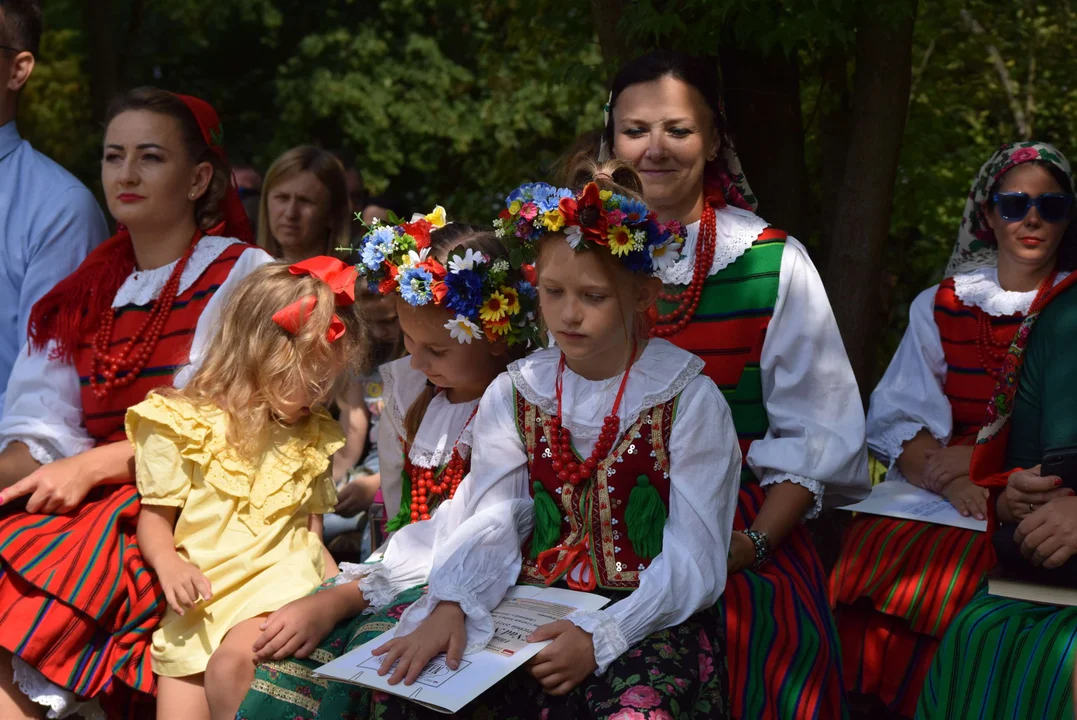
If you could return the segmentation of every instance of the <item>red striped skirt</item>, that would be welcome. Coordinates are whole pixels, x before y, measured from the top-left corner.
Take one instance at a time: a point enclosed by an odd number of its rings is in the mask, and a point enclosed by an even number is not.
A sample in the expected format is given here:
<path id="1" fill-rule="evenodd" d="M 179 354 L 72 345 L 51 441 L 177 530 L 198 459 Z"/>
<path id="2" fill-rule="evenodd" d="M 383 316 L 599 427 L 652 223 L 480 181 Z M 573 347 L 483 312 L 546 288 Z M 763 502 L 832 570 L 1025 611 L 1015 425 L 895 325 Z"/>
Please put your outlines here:
<path id="1" fill-rule="evenodd" d="M 733 716 L 745 720 L 830 720 L 847 717 L 838 636 L 826 594 L 826 580 L 821 561 L 804 526 L 799 526 L 783 542 L 759 572 L 748 570 L 729 576 L 723 598 Z M 756 517 L 766 494 L 755 484 L 741 486 L 733 528 L 746 529 Z"/>
<path id="2" fill-rule="evenodd" d="M 101 697 L 107 707 L 129 706 L 137 693 L 152 695 L 156 690 L 148 653 L 151 636 L 163 611 L 163 594 L 138 551 L 135 533 L 140 504 L 134 485 L 95 488 L 74 515 L 55 516 L 18 513 L 0 519 L 0 646 L 22 658 L 53 683 L 83 698 Z"/>
<path id="3" fill-rule="evenodd" d="M 850 691 L 876 695 L 897 712 L 912 717 L 924 681 L 942 635 L 959 612 L 970 601 L 987 571 L 994 565 L 994 554 L 984 533 L 935 524 L 867 515 L 856 517 L 845 532 L 839 559 L 831 577 L 830 589 L 844 652 L 845 682 Z"/>

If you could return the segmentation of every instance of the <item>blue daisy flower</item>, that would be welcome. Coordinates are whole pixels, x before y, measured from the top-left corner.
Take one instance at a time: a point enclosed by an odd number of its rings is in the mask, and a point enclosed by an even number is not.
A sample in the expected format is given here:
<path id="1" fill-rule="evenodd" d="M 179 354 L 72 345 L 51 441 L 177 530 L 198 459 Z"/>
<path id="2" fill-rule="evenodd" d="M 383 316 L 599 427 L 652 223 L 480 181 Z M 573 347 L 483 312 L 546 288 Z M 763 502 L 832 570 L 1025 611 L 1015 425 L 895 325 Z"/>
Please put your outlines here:
<path id="1" fill-rule="evenodd" d="M 633 224 L 638 223 L 644 220 L 648 213 L 648 207 L 641 201 L 631 198 L 620 196 L 620 209 L 627 216 L 628 222 Z"/>
<path id="2" fill-rule="evenodd" d="M 521 280 L 517 282 L 516 288 L 521 295 L 529 297 L 533 299 L 537 297 L 537 291 L 532 284 L 525 280 Z"/>
<path id="3" fill-rule="evenodd" d="M 432 274 L 423 268 L 409 267 L 402 272 L 399 279 L 401 297 L 407 302 L 414 307 L 426 305 L 432 298 L 431 284 L 433 280 Z"/>
<path id="4" fill-rule="evenodd" d="M 483 300 L 482 296 L 483 282 L 481 275 L 473 271 L 464 270 L 448 274 L 444 280 L 446 292 L 443 302 L 444 306 L 454 312 L 469 318 L 476 317 Z"/>

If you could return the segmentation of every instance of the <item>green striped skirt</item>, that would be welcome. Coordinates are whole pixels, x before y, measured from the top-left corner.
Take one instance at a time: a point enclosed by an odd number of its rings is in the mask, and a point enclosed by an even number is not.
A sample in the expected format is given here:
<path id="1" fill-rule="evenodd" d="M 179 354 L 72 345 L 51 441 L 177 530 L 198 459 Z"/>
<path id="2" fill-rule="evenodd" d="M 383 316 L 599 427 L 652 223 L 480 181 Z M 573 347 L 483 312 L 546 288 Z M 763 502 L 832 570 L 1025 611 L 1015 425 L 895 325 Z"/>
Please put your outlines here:
<path id="1" fill-rule="evenodd" d="M 426 586 L 422 585 L 403 592 L 378 614 L 362 615 L 338 626 L 307 659 L 291 658 L 259 666 L 253 683 L 236 716 L 236 720 L 314 720 L 318 718 L 365 718 L 370 708 L 370 690 L 354 685 L 334 682 L 313 675 L 314 670 L 380 635 L 395 626 L 405 609 L 422 596 Z"/>
<path id="2" fill-rule="evenodd" d="M 1070 685 L 1077 645 L 1077 608 L 1035 604 L 988 595 L 984 586 L 951 624 L 939 647 L 920 698 L 916 718 L 923 720 L 960 720 L 966 718 L 985 720 L 1072 720 L 1074 713 Z"/>

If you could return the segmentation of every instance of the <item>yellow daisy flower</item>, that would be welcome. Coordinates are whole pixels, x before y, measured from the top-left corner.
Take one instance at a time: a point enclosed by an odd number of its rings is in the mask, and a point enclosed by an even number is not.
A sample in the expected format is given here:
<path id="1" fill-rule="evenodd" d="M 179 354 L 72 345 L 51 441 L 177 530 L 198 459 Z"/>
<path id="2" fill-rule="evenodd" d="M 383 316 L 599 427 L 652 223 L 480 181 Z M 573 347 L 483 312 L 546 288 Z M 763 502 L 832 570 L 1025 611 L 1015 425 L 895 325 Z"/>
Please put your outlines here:
<path id="1" fill-rule="evenodd" d="M 621 225 L 610 228 L 608 235 L 610 252 L 616 256 L 625 255 L 634 249 L 635 241 L 627 226 Z"/>
<path id="2" fill-rule="evenodd" d="M 506 312 L 509 316 L 518 313 L 520 309 L 519 299 L 517 291 L 513 288 L 506 286 L 501 286 L 499 289 L 499 293 L 504 296 Z"/>
<path id="3" fill-rule="evenodd" d="M 511 329 L 511 325 L 507 316 L 497 320 L 484 322 L 484 327 L 487 337 L 494 338 L 508 334 Z"/>
<path id="4" fill-rule="evenodd" d="M 481 319 L 488 322 L 497 321 L 503 319 L 507 314 L 507 299 L 499 292 L 493 292 L 482 305 L 479 312 Z"/>

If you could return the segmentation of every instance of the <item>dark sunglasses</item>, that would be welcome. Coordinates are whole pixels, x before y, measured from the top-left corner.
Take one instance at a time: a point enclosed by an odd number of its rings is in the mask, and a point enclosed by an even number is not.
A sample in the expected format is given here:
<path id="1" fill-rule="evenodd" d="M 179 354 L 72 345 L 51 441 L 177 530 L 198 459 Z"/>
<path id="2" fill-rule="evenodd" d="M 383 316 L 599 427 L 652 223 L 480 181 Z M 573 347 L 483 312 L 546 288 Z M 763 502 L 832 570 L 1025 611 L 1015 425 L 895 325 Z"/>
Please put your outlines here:
<path id="1" fill-rule="evenodd" d="M 1018 192 L 1000 192 L 994 194 L 992 198 L 1002 218 L 1010 222 L 1016 222 L 1024 219 L 1032 206 L 1036 207 L 1041 218 L 1048 223 L 1057 223 L 1067 218 L 1073 199 L 1073 195 L 1068 193 L 1045 193 L 1033 198 L 1026 193 Z"/>

